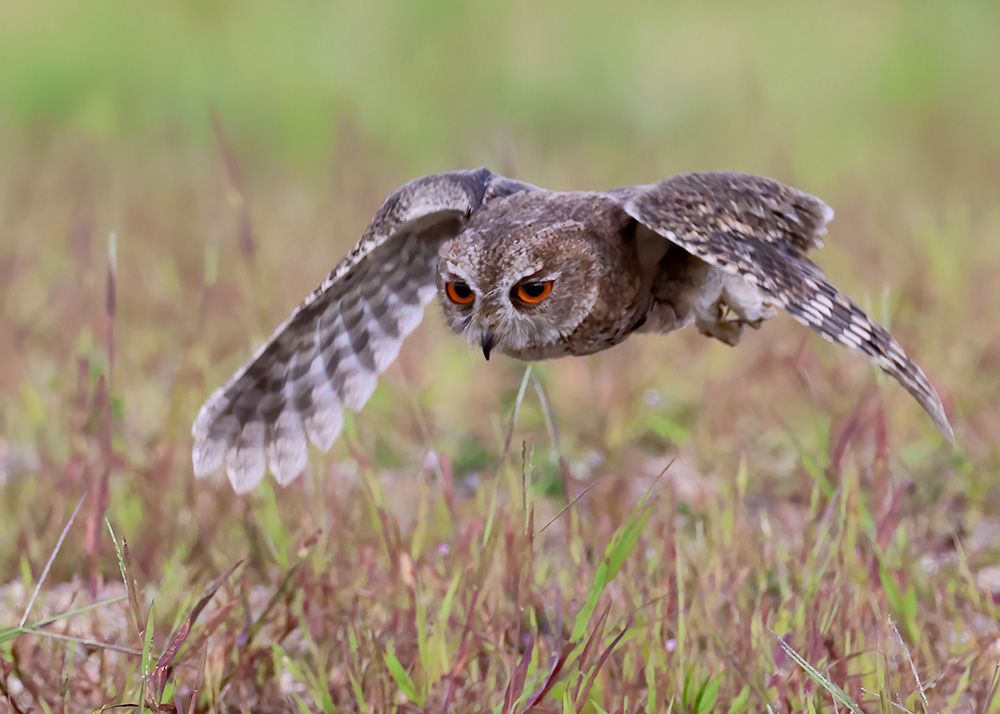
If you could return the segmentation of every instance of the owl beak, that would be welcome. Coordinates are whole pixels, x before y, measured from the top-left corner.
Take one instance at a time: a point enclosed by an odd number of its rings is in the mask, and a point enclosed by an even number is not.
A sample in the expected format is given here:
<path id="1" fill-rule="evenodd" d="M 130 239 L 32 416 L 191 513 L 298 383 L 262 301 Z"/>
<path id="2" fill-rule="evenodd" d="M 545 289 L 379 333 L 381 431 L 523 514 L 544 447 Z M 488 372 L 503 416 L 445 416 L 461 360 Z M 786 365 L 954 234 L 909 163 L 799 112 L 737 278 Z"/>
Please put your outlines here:
<path id="1" fill-rule="evenodd" d="M 481 340 L 481 344 L 485 358 L 488 362 L 492 350 L 496 343 L 496 337 L 491 329 L 488 328 L 484 330 Z"/>

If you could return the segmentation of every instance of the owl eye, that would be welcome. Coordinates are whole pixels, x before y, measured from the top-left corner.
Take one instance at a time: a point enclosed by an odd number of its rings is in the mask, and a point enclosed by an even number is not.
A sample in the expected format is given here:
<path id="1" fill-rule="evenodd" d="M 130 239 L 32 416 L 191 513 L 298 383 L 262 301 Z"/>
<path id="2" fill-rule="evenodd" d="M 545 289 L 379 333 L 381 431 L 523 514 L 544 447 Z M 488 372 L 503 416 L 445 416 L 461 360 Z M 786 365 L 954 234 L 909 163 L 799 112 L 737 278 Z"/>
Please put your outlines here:
<path id="1" fill-rule="evenodd" d="M 516 287 L 515 294 L 518 299 L 526 303 L 532 304 L 540 302 L 546 298 L 552 291 L 554 282 L 552 279 L 545 281 L 534 281 L 522 283 Z"/>
<path id="2" fill-rule="evenodd" d="M 464 305 L 471 303 L 475 298 L 475 294 L 469 286 L 465 283 L 460 281 L 446 283 L 445 290 L 447 297 L 453 302 L 457 304 Z"/>

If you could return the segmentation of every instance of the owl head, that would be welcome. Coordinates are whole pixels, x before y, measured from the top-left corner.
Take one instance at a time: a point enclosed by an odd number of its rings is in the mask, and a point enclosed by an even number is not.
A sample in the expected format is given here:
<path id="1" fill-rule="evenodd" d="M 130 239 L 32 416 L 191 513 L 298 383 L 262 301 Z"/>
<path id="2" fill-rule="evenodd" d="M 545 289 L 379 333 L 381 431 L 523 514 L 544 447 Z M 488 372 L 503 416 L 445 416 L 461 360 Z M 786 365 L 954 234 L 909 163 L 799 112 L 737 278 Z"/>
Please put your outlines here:
<path id="1" fill-rule="evenodd" d="M 487 359 L 493 351 L 522 359 L 541 359 L 565 354 L 564 340 L 576 330 L 592 312 L 599 298 L 602 260 L 593 232 L 587 225 L 573 221 L 540 220 L 516 222 L 496 221 L 481 227 L 473 225 L 442 246 L 439 256 L 437 278 L 438 297 L 448 324 L 455 333 L 465 336 L 469 343 L 481 347 Z"/>

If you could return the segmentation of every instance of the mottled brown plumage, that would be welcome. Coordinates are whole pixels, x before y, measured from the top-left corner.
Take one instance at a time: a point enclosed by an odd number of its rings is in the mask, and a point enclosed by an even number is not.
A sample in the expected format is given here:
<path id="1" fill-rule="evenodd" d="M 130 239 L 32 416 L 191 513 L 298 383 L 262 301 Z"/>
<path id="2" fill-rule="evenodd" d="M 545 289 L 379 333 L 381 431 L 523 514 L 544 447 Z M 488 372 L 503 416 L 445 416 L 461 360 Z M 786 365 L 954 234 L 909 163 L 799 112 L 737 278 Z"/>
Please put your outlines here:
<path id="1" fill-rule="evenodd" d="M 735 346 L 745 325 L 755 328 L 781 308 L 828 339 L 868 357 L 899 382 L 920 402 L 949 441 L 954 439 L 939 398 L 927 379 L 888 333 L 834 287 L 804 254 L 819 246 L 833 211 L 817 198 L 766 178 L 734 173 L 685 174 L 647 186 L 628 187 L 607 192 L 552 192 L 480 169 L 428 176 L 406 183 L 384 202 L 358 244 L 241 370 L 207 400 L 193 426 L 195 474 L 200 478 L 224 466 L 235 489 L 243 493 L 258 484 L 269 467 L 281 484 L 287 483 L 308 467 L 307 439 L 326 451 L 341 429 L 343 407 L 359 410 L 374 391 L 378 375 L 395 359 L 403 339 L 419 324 L 424 306 L 437 295 L 449 327 L 483 349 L 529 360 L 588 354 L 616 345 L 636 331 L 664 334 L 693 322 L 701 332 Z"/>

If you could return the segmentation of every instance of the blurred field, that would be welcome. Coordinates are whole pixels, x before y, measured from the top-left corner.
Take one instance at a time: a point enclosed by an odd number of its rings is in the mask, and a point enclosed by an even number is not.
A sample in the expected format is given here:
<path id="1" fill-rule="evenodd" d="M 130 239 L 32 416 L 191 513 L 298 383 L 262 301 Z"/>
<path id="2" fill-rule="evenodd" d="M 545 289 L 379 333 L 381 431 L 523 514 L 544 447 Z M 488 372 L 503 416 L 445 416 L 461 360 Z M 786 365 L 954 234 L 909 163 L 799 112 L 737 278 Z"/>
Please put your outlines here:
<path id="1" fill-rule="evenodd" d="M 409 711 L 738 712 L 750 711 L 987 712 L 1000 705 L 1000 203 L 1000 5 L 995 2 L 670 5 L 644 0 L 614 9 L 604 3 L 253 2 L 0 4 L 0 519 L 0 712 L 89 711 L 123 703 L 169 711 Z M 412 176 L 479 164 L 557 190 L 643 183 L 686 170 L 733 169 L 769 175 L 817 194 L 838 211 L 819 261 L 831 279 L 892 330 L 938 385 L 959 441 L 953 450 L 902 388 L 783 317 L 733 349 L 686 331 L 668 339 L 640 338 L 595 357 L 535 365 L 483 358 L 447 331 L 435 308 L 329 455 L 313 454 L 313 478 L 237 498 L 224 481 L 194 482 L 189 427 L 202 400 L 238 366 L 351 246 L 384 196 Z"/>

